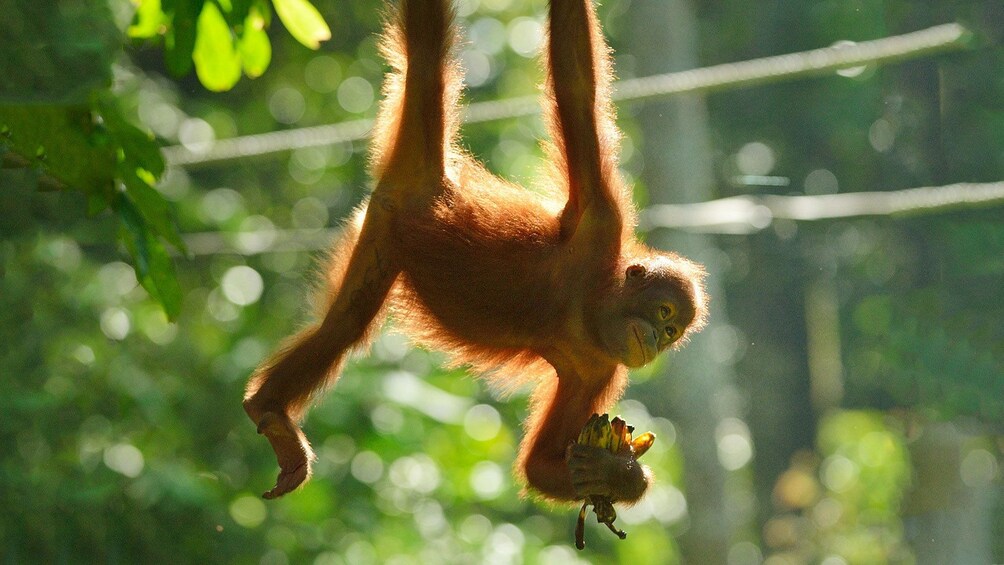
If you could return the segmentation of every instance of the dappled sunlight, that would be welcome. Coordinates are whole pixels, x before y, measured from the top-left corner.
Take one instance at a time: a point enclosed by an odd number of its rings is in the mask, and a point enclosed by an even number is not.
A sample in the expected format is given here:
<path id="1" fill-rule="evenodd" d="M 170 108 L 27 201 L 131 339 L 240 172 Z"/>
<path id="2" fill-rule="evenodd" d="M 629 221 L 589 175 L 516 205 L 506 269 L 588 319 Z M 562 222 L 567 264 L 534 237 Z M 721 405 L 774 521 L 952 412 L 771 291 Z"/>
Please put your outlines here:
<path id="1" fill-rule="evenodd" d="M 800 562 L 808 561 L 858 563 L 897 562 L 911 557 L 911 552 L 903 537 L 904 527 L 900 517 L 901 505 L 911 486 L 910 463 L 905 440 L 898 431 L 902 423 L 877 413 L 854 411 L 842 411 L 830 414 L 821 423 L 818 436 L 818 453 L 802 452 L 793 457 L 792 466 L 778 478 L 773 495 L 779 512 L 764 525 L 764 539 L 778 559 L 796 559 Z"/>
<path id="2" fill-rule="evenodd" d="M 689 7 L 689 3 L 599 3 L 605 35 L 621 56 L 614 96 L 624 137 L 619 167 L 639 203 L 641 231 L 649 244 L 683 251 L 708 264 L 713 310 L 708 327 L 685 348 L 632 373 L 626 397 L 609 411 L 657 438 L 643 460 L 655 478 L 645 498 L 616 512 L 629 537 L 621 542 L 592 519 L 586 525 L 587 549 L 574 550 L 575 510 L 526 498 L 513 468 L 528 408 L 526 390 L 502 401 L 463 368 L 443 368 L 444 356 L 416 348 L 388 322 L 302 423 L 318 457 L 311 482 L 275 501 L 260 496 L 275 479 L 275 458 L 240 405 L 248 377 L 285 336 L 317 320 L 310 297 L 327 247 L 371 188 L 366 149 L 385 67 L 376 52 L 379 4 L 315 0 L 332 37 L 310 50 L 325 30 L 307 25 L 298 42 L 271 6 L 235 1 L 212 3 L 222 31 L 214 41 L 233 47 L 239 79 L 227 93 L 207 91 L 195 69 L 175 76 L 179 54 L 164 47 L 173 20 L 159 20 L 148 4 L 130 26 L 126 55 L 88 52 L 37 76 L 26 66 L 10 77 L 38 79 L 27 95 L 0 87 L 0 342 L 0 435 L 7 440 L 0 461 L 4 562 L 230 563 L 348 565 L 591 563 L 768 565 L 1004 562 L 1001 515 L 1004 403 L 1004 229 L 1002 223 L 1004 152 L 1000 136 L 1001 59 L 983 22 L 999 21 L 997 7 L 965 0 L 933 16 L 902 0 L 882 7 L 813 1 L 787 5 L 784 20 L 753 14 L 751 4 L 704 5 L 695 13 L 646 11 Z M 534 186 L 547 164 L 537 140 L 547 134 L 539 99 L 547 4 L 542 0 L 458 0 L 459 62 L 466 73 L 464 148 L 507 179 Z M 62 103 L 51 84 L 89 83 L 100 78 L 92 97 L 72 98 L 76 128 L 23 151 L 7 105 L 30 100 L 32 135 L 55 135 L 43 117 Z M 152 156 L 134 152 L 140 141 L 166 148 L 168 167 L 157 183 Z M 98 175 L 87 191 L 53 174 L 68 162 L 79 175 Z M 116 118 L 136 124 L 134 146 L 117 138 Z M 95 47 L 67 25 L 60 27 L 79 49 Z M 11 23 L 36 13 L 24 2 L 7 15 Z M 85 3 L 93 17 L 104 17 L 106 2 Z M 107 149 L 109 173 L 88 151 Z M 34 58 L 61 44 L 48 34 Z M 87 65 L 98 60 L 109 73 L 100 77 Z M 18 29 L 46 30 L 27 19 Z M 179 285 L 173 299 L 164 277 Z"/>

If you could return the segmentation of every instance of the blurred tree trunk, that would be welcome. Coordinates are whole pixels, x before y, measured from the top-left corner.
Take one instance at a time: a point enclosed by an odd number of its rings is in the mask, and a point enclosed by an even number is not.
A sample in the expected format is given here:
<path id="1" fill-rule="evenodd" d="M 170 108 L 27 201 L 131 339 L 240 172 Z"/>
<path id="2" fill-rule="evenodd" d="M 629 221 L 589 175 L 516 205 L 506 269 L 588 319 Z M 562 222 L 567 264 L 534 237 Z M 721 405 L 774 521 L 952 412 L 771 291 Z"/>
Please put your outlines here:
<path id="1" fill-rule="evenodd" d="M 680 540 L 684 562 L 706 564 L 726 563 L 737 523 L 744 519 L 741 504 L 727 493 L 726 472 L 718 459 L 716 431 L 723 418 L 734 416 L 738 410 L 733 380 L 732 355 L 715 347 L 716 329 L 727 328 L 719 270 L 713 262 L 720 254 L 709 236 L 661 232 L 650 237 L 650 244 L 672 250 L 706 263 L 710 271 L 708 289 L 712 299 L 711 325 L 683 350 L 671 356 L 667 373 L 648 386 L 657 387 L 656 398 L 667 398 L 669 405 L 648 405 L 651 412 L 672 418 L 678 425 L 680 445 L 685 457 L 685 486 L 690 523 Z M 648 187 L 651 203 L 695 202 L 715 198 L 708 114 L 701 95 L 685 95 L 667 99 L 646 101 L 626 110 L 635 110 L 643 137 L 644 170 L 640 177 Z M 689 2 L 681 0 L 637 0 L 628 11 L 628 44 L 624 50 L 635 56 L 637 77 L 697 67 L 697 22 Z"/>
<path id="2" fill-rule="evenodd" d="M 925 427 L 923 434 L 909 445 L 914 469 L 914 484 L 904 502 L 904 515 L 905 537 L 914 550 L 918 565 L 938 565 L 948 563 L 959 565 L 980 565 L 993 562 L 991 546 L 994 507 L 1001 492 L 999 484 L 995 484 L 995 478 L 998 474 L 997 464 L 988 447 L 992 445 L 986 438 L 963 433 L 950 423 L 935 423 Z"/>

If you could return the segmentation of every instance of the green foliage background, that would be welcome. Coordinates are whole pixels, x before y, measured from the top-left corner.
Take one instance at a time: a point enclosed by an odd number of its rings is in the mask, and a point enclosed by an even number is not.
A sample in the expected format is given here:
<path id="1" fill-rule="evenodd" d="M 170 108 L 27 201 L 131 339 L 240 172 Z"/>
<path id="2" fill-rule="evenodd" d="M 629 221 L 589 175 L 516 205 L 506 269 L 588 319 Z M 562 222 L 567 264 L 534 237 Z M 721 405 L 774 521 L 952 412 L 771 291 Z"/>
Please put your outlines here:
<path id="1" fill-rule="evenodd" d="M 321 30 L 300 2 L 142 2 L 137 12 L 123 2 L 17 3 L 0 18 L 0 106 L 5 168 L 0 174 L 0 495 L 0 552 L 6 562 L 437 563 L 681 562 L 688 559 L 678 537 L 702 528 L 688 519 L 684 456 L 666 400 L 650 393 L 654 379 L 673 378 L 673 356 L 633 375 L 634 386 L 617 410 L 637 427 L 660 436 L 646 460 L 659 477 L 657 490 L 618 521 L 630 534 L 622 543 L 594 524 L 584 553 L 571 549 L 575 512 L 522 500 L 510 472 L 525 407 L 525 393 L 501 403 L 472 377 L 439 368 L 439 356 L 410 348 L 393 332 L 381 336 L 368 357 L 355 360 L 305 423 L 320 455 L 316 478 L 301 492 L 267 503 L 257 497 L 274 480 L 275 461 L 239 407 L 243 383 L 257 362 L 310 314 L 304 299 L 320 251 L 281 245 L 281 230 L 299 230 L 299 243 L 324 238 L 365 195 L 365 145 L 346 144 L 206 167 L 164 169 L 157 147 L 179 143 L 194 150 L 215 139 L 373 116 L 384 66 L 375 54 L 381 7 L 375 2 L 315 1 L 328 26 Z M 727 500 L 736 513 L 728 563 L 915 563 L 933 554 L 917 531 L 953 533 L 950 523 L 970 524 L 962 563 L 1004 560 L 1000 470 L 1004 408 L 1004 221 L 999 208 L 926 218 L 866 219 L 811 225 L 778 223 L 757 235 L 717 237 L 708 262 L 723 282 L 727 325 L 706 332 L 735 372 L 742 414 L 729 438 L 748 441 L 751 455 L 729 470 Z M 963 21 L 979 32 L 982 44 L 970 52 L 838 76 L 719 93 L 707 98 L 719 194 L 882 190 L 1004 178 L 1004 63 L 996 2 L 758 2 L 696 3 L 701 63 L 714 64 L 899 33 L 948 21 Z M 541 77 L 531 49 L 546 7 L 538 0 L 468 0 L 459 4 L 472 101 L 533 94 Z M 835 296 L 844 394 L 840 405 L 818 411 L 811 402 L 805 317 L 814 304 L 807 287 L 823 281 Z M 526 118 L 465 127 L 465 143 L 494 169 L 520 182 L 531 181 L 539 164 L 540 121 Z M 621 107 L 625 173 L 645 201 L 646 146 L 635 116 L 650 101 Z M 634 77 L 640 55 L 628 51 L 631 2 L 607 2 L 600 10 L 623 79 Z M 751 172 L 791 179 L 788 187 L 753 187 L 735 180 Z M 7 61 L 37 61 L 15 70 Z"/>

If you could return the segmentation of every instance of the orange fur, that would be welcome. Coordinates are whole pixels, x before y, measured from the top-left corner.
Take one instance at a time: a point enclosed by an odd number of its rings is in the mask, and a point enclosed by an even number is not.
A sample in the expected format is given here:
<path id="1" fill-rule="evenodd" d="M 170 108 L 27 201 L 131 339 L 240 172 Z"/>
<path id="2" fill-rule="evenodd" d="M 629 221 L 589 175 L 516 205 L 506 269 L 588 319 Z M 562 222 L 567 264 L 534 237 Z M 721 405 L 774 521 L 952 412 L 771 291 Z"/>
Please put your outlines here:
<path id="1" fill-rule="evenodd" d="M 336 378 L 347 351 L 365 345 L 388 307 L 396 325 L 420 345 L 445 351 L 453 365 L 463 365 L 485 375 L 496 390 L 509 391 L 531 382 L 535 386 L 516 467 L 529 488 L 549 499 L 568 500 L 577 496 L 564 453 L 592 412 L 603 412 L 620 396 L 627 382 L 625 363 L 638 367 L 666 347 L 678 345 L 703 325 L 706 310 L 701 267 L 676 255 L 647 248 L 634 237 L 635 213 L 628 191 L 617 174 L 618 133 L 609 99 L 610 61 L 590 0 L 552 0 L 545 106 L 552 140 L 548 147 L 551 173 L 543 191 L 531 192 L 495 177 L 456 145 L 461 73 L 451 54 L 457 42 L 448 0 L 403 0 L 384 36 L 381 48 L 391 65 L 374 134 L 371 164 L 377 183 L 368 205 L 359 211 L 330 256 L 326 288 L 322 293 L 323 319 L 300 333 L 257 370 L 246 390 L 245 409 L 272 443 L 282 468 L 277 486 L 267 496 L 280 496 L 309 476 L 310 448 L 296 424 L 310 399 Z M 637 498 L 647 485 L 642 477 L 634 479 L 630 497 Z M 666 304 L 673 306 L 674 318 L 659 317 Z"/>

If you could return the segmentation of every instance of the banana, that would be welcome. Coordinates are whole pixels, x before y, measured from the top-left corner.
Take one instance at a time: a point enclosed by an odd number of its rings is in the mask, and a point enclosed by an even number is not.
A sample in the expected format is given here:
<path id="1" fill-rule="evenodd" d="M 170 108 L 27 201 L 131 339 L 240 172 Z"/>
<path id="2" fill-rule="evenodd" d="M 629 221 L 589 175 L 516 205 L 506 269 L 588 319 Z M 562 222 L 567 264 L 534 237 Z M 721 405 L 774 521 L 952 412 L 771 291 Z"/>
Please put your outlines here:
<path id="1" fill-rule="evenodd" d="M 593 413 L 580 431 L 576 443 L 605 449 L 616 455 L 629 455 L 635 459 L 640 457 L 654 444 L 655 436 L 652 432 L 643 433 L 636 440 L 632 436 L 635 427 L 627 425 L 619 416 L 610 421 L 609 414 L 600 415 Z M 576 547 L 581 550 L 585 547 L 584 532 L 584 523 L 588 506 L 592 504 L 598 523 L 604 524 L 621 539 L 625 539 L 627 534 L 613 525 L 617 517 L 612 500 L 605 496 L 589 495 L 585 499 L 579 512 L 575 532 Z"/>
<path id="2" fill-rule="evenodd" d="M 655 435 L 651 432 L 646 432 L 631 442 L 631 446 L 634 453 L 635 458 L 641 457 L 653 444 L 655 440 Z"/>
<path id="3" fill-rule="evenodd" d="M 625 430 L 625 422 L 619 417 L 615 417 L 611 422 L 611 429 L 612 439 L 609 448 L 611 452 L 616 454 L 619 453 L 623 442 Z"/>
<path id="4" fill-rule="evenodd" d="M 599 417 L 599 415 L 594 413 L 589 419 L 580 432 L 577 442 L 577 444 L 598 446 L 597 440 Z"/>
<path id="5" fill-rule="evenodd" d="M 612 437 L 612 429 L 610 425 L 608 414 L 602 414 L 597 425 L 598 434 L 598 438 L 595 445 L 602 448 L 610 449 L 610 444 Z"/>

